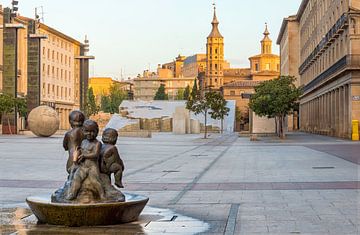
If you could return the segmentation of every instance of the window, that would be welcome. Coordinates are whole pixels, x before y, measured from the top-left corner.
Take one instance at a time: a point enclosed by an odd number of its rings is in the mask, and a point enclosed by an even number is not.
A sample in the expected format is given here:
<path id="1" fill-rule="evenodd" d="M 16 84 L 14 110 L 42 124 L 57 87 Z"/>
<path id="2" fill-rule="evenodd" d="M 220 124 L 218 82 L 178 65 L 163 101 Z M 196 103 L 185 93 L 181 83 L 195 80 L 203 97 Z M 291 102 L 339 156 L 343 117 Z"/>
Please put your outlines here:
<path id="1" fill-rule="evenodd" d="M 259 64 L 257 62 L 255 65 L 255 71 L 259 71 Z"/>
<path id="2" fill-rule="evenodd" d="M 266 63 L 265 66 L 265 70 L 270 70 L 270 63 Z"/>
<path id="3" fill-rule="evenodd" d="M 48 84 L 47 89 L 47 93 L 49 96 L 50 92 L 50 84 Z"/>
<path id="4" fill-rule="evenodd" d="M 233 90 L 231 90 L 230 93 L 231 96 L 235 96 L 235 91 Z"/>

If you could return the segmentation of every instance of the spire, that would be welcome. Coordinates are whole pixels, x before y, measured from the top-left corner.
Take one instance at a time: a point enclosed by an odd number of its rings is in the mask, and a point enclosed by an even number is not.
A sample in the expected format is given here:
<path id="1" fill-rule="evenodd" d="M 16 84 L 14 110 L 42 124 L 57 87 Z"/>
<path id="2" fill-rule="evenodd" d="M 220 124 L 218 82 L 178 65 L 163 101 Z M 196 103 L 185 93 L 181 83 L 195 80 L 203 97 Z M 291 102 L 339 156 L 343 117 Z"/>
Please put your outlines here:
<path id="1" fill-rule="evenodd" d="M 264 37 L 262 41 L 271 41 L 270 37 L 269 39 L 270 32 L 269 34 L 267 23 L 265 23 L 265 29 L 264 34 L 263 32 Z"/>
<path id="2" fill-rule="evenodd" d="M 264 37 L 261 42 L 261 48 L 262 54 L 271 54 L 272 52 L 272 41 L 269 37 L 269 33 L 270 34 L 268 30 L 267 23 L 265 23 L 265 29 L 264 34 L 263 32 Z"/>
<path id="3" fill-rule="evenodd" d="M 265 23 L 265 30 L 263 34 L 266 36 L 268 36 L 270 34 L 268 30 L 267 23 Z"/>
<path id="4" fill-rule="evenodd" d="M 212 25 L 212 30 L 208 37 L 209 38 L 223 38 L 223 37 L 219 31 L 218 26 L 219 22 L 216 15 L 216 7 L 214 2 L 213 6 L 214 4 L 214 10 L 213 19 L 211 23 Z"/>

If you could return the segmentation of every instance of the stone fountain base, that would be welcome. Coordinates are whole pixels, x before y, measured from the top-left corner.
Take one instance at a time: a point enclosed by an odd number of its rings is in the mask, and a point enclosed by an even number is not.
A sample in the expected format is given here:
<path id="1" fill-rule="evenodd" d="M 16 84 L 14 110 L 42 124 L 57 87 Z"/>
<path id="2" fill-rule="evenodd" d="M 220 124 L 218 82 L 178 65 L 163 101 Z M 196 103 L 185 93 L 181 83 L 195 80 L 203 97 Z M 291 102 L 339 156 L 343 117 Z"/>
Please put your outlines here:
<path id="1" fill-rule="evenodd" d="M 56 225 L 74 226 L 85 226 L 110 225 L 131 222 L 137 220 L 140 214 L 150 198 L 144 196 L 124 193 L 125 197 L 125 202 L 101 203 L 83 204 L 55 203 L 51 202 L 50 196 L 48 197 L 40 197 L 32 196 L 27 198 L 26 201 L 29 206 L 39 221 L 38 222 Z"/>

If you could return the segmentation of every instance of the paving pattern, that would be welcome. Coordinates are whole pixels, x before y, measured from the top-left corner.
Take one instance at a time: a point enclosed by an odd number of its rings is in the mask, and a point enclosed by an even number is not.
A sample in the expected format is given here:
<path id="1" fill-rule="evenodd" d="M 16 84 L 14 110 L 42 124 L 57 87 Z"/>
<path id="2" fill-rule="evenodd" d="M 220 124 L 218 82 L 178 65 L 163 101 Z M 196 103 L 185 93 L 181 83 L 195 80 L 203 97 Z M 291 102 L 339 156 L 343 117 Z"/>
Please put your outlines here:
<path id="1" fill-rule="evenodd" d="M 115 234 L 121 231 L 126 234 L 206 234 L 359 234 L 360 222 L 360 142 L 352 142 L 328 137 L 298 133 L 290 134 L 286 140 L 279 140 L 270 136 L 251 143 L 248 138 L 229 134 L 221 136 L 213 134 L 210 139 L 205 140 L 199 135 L 175 135 L 158 133 L 150 139 L 132 138 L 119 138 L 118 147 L 125 164 L 125 191 L 150 196 L 149 205 L 146 209 L 148 218 L 133 224 L 103 228 L 97 228 L 90 233 L 88 229 L 79 229 L 57 228 L 56 233 L 71 234 L 90 234 L 95 232 L 105 234 Z M 42 234 L 54 232 L 54 227 L 21 222 L 22 226 L 12 226 L 7 218 L 14 217 L 17 211 L 28 212 L 24 200 L 27 196 L 43 194 L 48 195 L 61 185 L 66 177 L 65 167 L 66 155 L 61 147 L 62 137 L 36 138 L 24 136 L 0 136 L 0 216 L 0 229 L 8 234 L 15 231 L 32 234 L 40 229 Z M 169 210 L 170 219 L 156 216 L 156 211 Z"/>

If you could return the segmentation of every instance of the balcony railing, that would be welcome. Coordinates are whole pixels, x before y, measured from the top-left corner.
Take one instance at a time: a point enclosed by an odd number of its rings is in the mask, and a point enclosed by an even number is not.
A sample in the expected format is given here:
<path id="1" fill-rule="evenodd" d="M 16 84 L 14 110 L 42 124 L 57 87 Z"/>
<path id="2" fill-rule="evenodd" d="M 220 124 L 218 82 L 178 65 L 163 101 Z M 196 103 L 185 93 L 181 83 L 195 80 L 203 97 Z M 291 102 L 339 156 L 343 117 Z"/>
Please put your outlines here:
<path id="1" fill-rule="evenodd" d="M 343 57 L 330 67 L 314 79 L 304 86 L 303 91 L 305 93 L 314 88 L 320 84 L 325 80 L 330 77 L 334 74 L 338 72 L 339 72 L 352 69 L 359 69 L 360 71 L 360 54 L 351 54 L 353 55 L 348 55 Z"/>
<path id="2" fill-rule="evenodd" d="M 299 68 L 299 74 L 302 75 L 309 66 L 315 61 L 318 56 L 322 54 L 324 50 L 328 47 L 329 44 L 331 44 L 331 41 L 338 37 L 340 33 L 348 24 L 348 18 L 346 13 L 344 13 L 333 26 L 328 32 L 322 39 L 312 52 L 305 60 L 301 65 Z"/>

